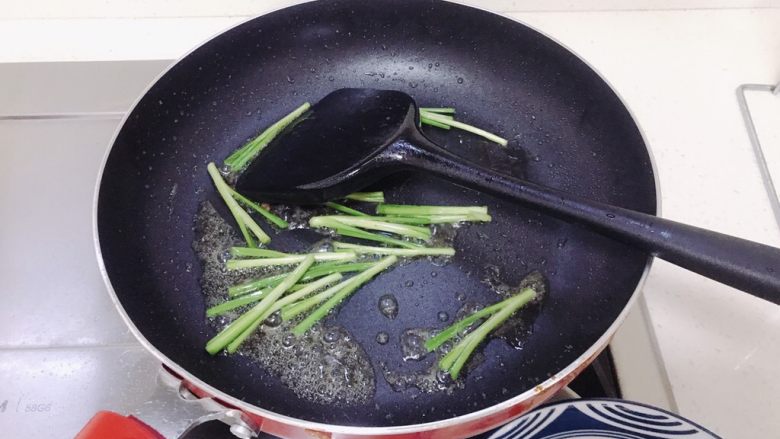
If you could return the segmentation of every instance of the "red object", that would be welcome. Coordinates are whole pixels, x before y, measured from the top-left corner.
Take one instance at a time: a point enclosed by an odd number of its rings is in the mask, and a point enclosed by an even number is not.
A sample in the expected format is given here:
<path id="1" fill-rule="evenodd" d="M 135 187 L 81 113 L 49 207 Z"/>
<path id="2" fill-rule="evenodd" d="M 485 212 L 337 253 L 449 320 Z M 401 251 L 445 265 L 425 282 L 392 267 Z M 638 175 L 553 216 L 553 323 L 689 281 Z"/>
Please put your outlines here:
<path id="1" fill-rule="evenodd" d="M 94 415 L 84 428 L 76 435 L 75 439 L 163 439 L 165 438 L 149 426 L 137 418 L 132 416 L 123 416 L 117 413 L 109 411 L 101 411 Z"/>
<path id="2" fill-rule="evenodd" d="M 213 398 L 225 407 L 240 410 L 264 432 L 289 439 L 364 439 L 368 438 L 379 439 L 449 439 L 455 437 L 470 437 L 496 428 L 529 411 L 547 400 L 570 382 L 595 359 L 609 340 L 602 346 L 592 351 L 588 357 L 579 362 L 564 375 L 551 378 L 548 383 L 537 386 L 527 397 L 492 413 L 459 422 L 441 426 L 427 430 L 406 432 L 368 433 L 331 432 L 314 430 L 273 419 L 227 403 L 216 396 L 187 381 L 167 366 L 162 367 L 181 380 L 181 384 L 199 398 Z M 126 417 L 110 411 L 101 411 L 95 415 L 74 439 L 165 439 L 152 428 L 135 417 L 130 416 Z"/>

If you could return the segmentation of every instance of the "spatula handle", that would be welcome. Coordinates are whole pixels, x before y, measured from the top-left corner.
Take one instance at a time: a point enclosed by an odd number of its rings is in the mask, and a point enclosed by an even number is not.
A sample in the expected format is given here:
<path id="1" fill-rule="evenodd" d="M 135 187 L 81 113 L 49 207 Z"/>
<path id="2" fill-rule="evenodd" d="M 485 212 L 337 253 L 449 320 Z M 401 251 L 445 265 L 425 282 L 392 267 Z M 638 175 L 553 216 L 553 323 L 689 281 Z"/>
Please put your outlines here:
<path id="1" fill-rule="evenodd" d="M 404 162 L 408 165 L 437 174 L 447 179 L 484 192 L 488 192 L 524 203 L 563 219 L 576 221 L 587 225 L 605 235 L 627 243 L 674 264 L 774 303 L 780 305 L 780 249 L 650 215 L 586 199 L 579 198 L 558 190 L 548 188 L 485 169 L 447 152 L 421 136 L 411 141 L 403 141 L 398 151 L 403 151 Z"/>

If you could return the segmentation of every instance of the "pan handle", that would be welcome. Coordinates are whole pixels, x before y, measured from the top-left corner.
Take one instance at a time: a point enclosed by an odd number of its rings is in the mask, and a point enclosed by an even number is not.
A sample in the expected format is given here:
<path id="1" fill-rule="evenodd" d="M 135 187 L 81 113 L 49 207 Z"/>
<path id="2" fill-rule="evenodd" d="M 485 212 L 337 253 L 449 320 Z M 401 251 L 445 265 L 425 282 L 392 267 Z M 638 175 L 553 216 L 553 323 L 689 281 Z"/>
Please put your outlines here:
<path id="1" fill-rule="evenodd" d="M 190 392 L 181 380 L 166 369 L 162 367 L 158 379 L 160 385 L 152 396 L 140 407 L 135 410 L 133 415 L 126 416 L 110 411 L 99 411 L 77 435 L 75 439 L 102 439 L 106 438 L 129 439 L 172 439 L 184 437 L 196 427 L 206 422 L 217 420 L 229 425 L 231 433 L 239 439 L 254 439 L 259 433 L 259 427 L 247 416 L 239 410 L 228 408 L 211 398 L 199 398 Z"/>
<path id="2" fill-rule="evenodd" d="M 518 201 L 563 219 L 582 223 L 605 235 L 627 243 L 669 262 L 776 304 L 780 304 L 780 249 L 650 215 L 574 196 L 565 192 L 541 186 L 482 168 L 442 149 L 420 134 L 395 143 L 396 151 L 407 165 L 432 172 L 457 183 Z"/>

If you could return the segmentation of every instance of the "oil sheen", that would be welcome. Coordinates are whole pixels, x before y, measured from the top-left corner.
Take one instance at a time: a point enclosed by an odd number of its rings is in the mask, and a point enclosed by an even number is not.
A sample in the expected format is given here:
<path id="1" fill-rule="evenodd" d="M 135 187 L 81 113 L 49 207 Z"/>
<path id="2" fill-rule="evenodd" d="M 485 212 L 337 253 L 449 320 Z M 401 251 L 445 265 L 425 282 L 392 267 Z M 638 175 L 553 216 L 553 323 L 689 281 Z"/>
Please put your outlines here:
<path id="1" fill-rule="evenodd" d="M 276 376 L 299 397 L 318 403 L 346 405 L 363 403 L 371 399 L 375 391 L 375 380 L 373 368 L 364 350 L 347 331 L 339 327 L 324 327 L 318 324 L 301 337 L 295 337 L 290 331 L 297 321 L 281 322 L 278 315 L 272 315 L 259 330 L 243 343 L 238 353 L 250 357 Z M 196 238 L 193 247 L 202 265 L 201 287 L 208 307 L 228 300 L 227 288 L 251 278 L 289 271 L 289 266 L 274 271 L 270 269 L 229 271 L 224 268 L 230 247 L 243 244 L 233 229 L 216 211 L 210 203 L 206 202 L 201 207 L 195 220 Z M 216 330 L 220 330 L 240 315 L 246 309 L 238 309 L 208 321 Z"/>

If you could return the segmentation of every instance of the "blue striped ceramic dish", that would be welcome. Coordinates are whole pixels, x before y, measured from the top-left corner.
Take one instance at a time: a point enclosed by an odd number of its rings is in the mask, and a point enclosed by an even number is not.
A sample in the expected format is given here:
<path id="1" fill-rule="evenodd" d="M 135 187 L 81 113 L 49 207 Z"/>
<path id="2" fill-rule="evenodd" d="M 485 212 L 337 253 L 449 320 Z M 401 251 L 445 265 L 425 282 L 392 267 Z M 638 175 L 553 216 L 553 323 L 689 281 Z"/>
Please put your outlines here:
<path id="1" fill-rule="evenodd" d="M 703 427 L 670 412 L 642 404 L 615 399 L 585 399 L 558 402 L 535 409 L 503 427 L 490 436 L 490 439 L 553 439 L 576 438 L 630 439 L 720 439 L 716 435 Z"/>

